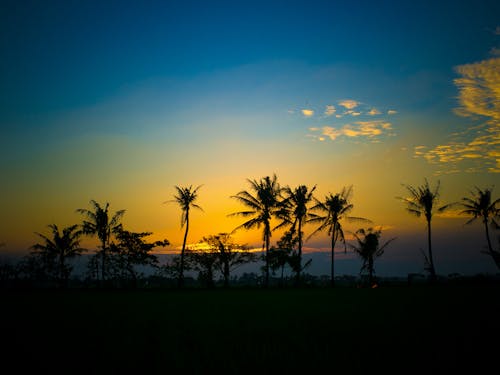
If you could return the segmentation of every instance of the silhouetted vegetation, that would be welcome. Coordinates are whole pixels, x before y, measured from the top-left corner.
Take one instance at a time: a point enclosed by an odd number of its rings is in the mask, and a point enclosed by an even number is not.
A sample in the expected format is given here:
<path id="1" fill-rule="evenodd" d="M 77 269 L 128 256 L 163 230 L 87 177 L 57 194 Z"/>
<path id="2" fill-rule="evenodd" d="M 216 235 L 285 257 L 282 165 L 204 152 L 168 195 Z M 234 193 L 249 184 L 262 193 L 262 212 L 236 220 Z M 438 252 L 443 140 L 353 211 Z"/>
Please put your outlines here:
<path id="1" fill-rule="evenodd" d="M 326 230 L 331 239 L 331 286 L 335 287 L 334 256 L 334 251 L 336 244 L 339 240 L 344 244 L 345 251 L 347 250 L 344 233 L 341 222 L 344 219 L 351 221 L 370 222 L 366 218 L 346 216 L 354 207 L 350 200 L 352 193 L 352 185 L 348 188 L 344 187 L 341 192 L 334 195 L 330 192 L 325 198 L 323 202 L 315 199 L 316 203 L 311 209 L 320 213 L 310 215 L 309 223 L 319 223 L 319 227 L 313 232 L 311 236 L 319 232 Z"/>
<path id="2" fill-rule="evenodd" d="M 181 220 L 181 228 L 185 226 L 185 230 L 181 252 L 180 259 L 179 271 L 178 276 L 178 284 L 181 289 L 184 284 L 185 253 L 186 249 L 186 244 L 189 227 L 189 214 L 191 208 L 196 208 L 202 211 L 202 208 L 194 203 L 198 197 L 198 190 L 202 187 L 200 186 L 193 189 L 192 186 L 187 187 L 183 187 L 175 186 L 177 193 L 174 197 L 174 201 L 178 203 L 182 211 Z"/>
<path id="3" fill-rule="evenodd" d="M 407 206 L 407 211 L 412 214 L 418 217 L 423 216 L 425 217 L 427 225 L 428 249 L 428 254 L 425 258 L 432 281 L 436 281 L 436 273 L 434 263 L 432 250 L 431 221 L 435 211 L 442 212 L 447 209 L 450 205 L 445 205 L 438 208 L 436 206 L 438 205 L 440 194 L 440 183 L 438 182 L 434 190 L 432 190 L 426 178 L 423 185 L 415 187 L 408 185 L 404 185 L 410 194 L 410 197 L 400 198 Z"/>
<path id="4" fill-rule="evenodd" d="M 298 250 L 295 257 L 295 265 L 293 268 L 296 273 L 296 280 L 297 284 L 300 284 L 302 265 L 303 227 L 310 217 L 308 204 L 313 200 L 313 193 L 317 187 L 315 186 L 311 189 L 304 185 L 301 185 L 296 188 L 292 189 L 288 186 L 284 188 L 285 199 L 281 203 L 281 209 L 279 212 L 279 217 L 284 221 L 277 227 L 288 226 L 292 227 L 289 229 L 290 237 L 297 233 L 297 242 Z"/>
<path id="5" fill-rule="evenodd" d="M 263 248 L 265 251 L 265 286 L 269 286 L 269 257 L 270 239 L 272 234 L 271 227 L 271 219 L 279 216 L 281 208 L 281 194 L 283 190 L 277 181 L 277 176 L 273 174 L 273 177 L 266 176 L 259 181 L 247 179 L 251 189 L 255 195 L 253 195 L 247 191 L 242 191 L 231 197 L 236 199 L 248 208 L 248 210 L 231 214 L 230 216 L 252 217 L 250 219 L 236 228 L 235 231 L 239 229 L 250 229 L 264 227 L 263 232 Z"/>
<path id="6" fill-rule="evenodd" d="M 121 229 L 116 234 L 117 242 L 111 244 L 110 249 L 109 274 L 111 278 L 119 282 L 130 282 L 133 287 L 137 287 L 137 281 L 139 276 L 143 276 L 143 274 L 137 270 L 137 267 L 148 266 L 157 267 L 158 263 L 158 257 L 150 252 L 156 247 L 164 247 L 169 245 L 169 240 L 157 241 L 149 244 L 144 238 L 152 234 L 149 232 L 136 233 Z"/>
<path id="7" fill-rule="evenodd" d="M 92 199 L 90 202 L 93 210 L 83 209 L 77 209 L 77 212 L 85 216 L 88 220 L 84 220 L 81 227 L 84 234 L 97 237 L 101 243 L 101 249 L 95 253 L 95 271 L 97 275 L 99 272 L 97 259 L 100 258 L 101 262 L 101 279 L 103 283 L 106 280 L 107 272 L 106 264 L 108 251 L 112 234 L 118 233 L 121 229 L 120 221 L 126 210 L 118 210 L 110 219 L 109 214 L 109 203 L 106 203 L 104 207 Z"/>
<path id="8" fill-rule="evenodd" d="M 230 282 L 231 272 L 242 265 L 252 262 L 256 260 L 256 255 L 248 251 L 245 245 L 238 244 L 234 242 L 230 234 L 224 233 L 219 233 L 221 234 L 208 236 L 203 238 L 202 242 L 208 245 L 210 254 L 215 254 L 215 260 L 214 267 L 222 274 L 224 282 L 224 286 L 228 287 Z"/>
<path id="9" fill-rule="evenodd" d="M 381 234 L 381 229 L 375 231 L 372 227 L 367 229 L 359 229 L 354 235 L 357 241 L 358 245 L 350 245 L 353 250 L 363 261 L 360 273 L 366 272 L 368 275 L 368 286 L 375 286 L 374 273 L 375 275 L 374 263 L 375 259 L 383 255 L 385 249 L 395 238 L 388 240 L 381 246 L 379 242 Z"/>
<path id="10" fill-rule="evenodd" d="M 492 201 L 492 189 L 481 189 L 476 186 L 476 191 L 471 191 L 471 197 L 465 197 L 462 199 L 461 206 L 465 209 L 460 213 L 473 217 L 465 224 L 469 224 L 479 218 L 482 220 L 485 230 L 485 234 L 488 247 L 486 254 L 490 255 L 499 269 L 500 269 L 500 245 L 498 251 L 493 249 L 490 237 L 489 226 L 490 226 L 494 229 L 500 229 L 499 222 L 495 220 L 500 219 L 500 207 L 496 206 L 500 204 L 500 198 L 496 200 Z M 500 235 L 499 237 L 499 244 L 500 242 Z"/>
<path id="11" fill-rule="evenodd" d="M 66 287 L 69 278 L 72 271 L 73 267 L 67 263 L 67 260 L 80 255 L 86 249 L 80 248 L 80 239 L 82 232 L 78 227 L 78 225 L 74 225 L 64 228 L 61 233 L 57 225 L 53 224 L 48 226 L 52 231 L 51 238 L 36 232 L 36 234 L 43 239 L 43 243 L 38 243 L 32 246 L 33 251 L 32 258 L 42 269 L 37 271 L 43 274 L 43 278 L 54 278 L 61 287 Z"/>
<path id="12" fill-rule="evenodd" d="M 233 197 L 248 209 L 228 215 L 249 218 L 234 230 L 262 228 L 262 253 L 250 252 L 245 245 L 235 243 L 230 234 L 222 233 L 202 237 L 199 246 L 187 244 L 191 208 L 202 209 L 197 203 L 199 188 L 174 186 L 177 193 L 173 201 L 181 207 L 181 228 L 185 228 L 180 255 L 171 254 L 160 262 L 154 248 L 169 246 L 169 240 L 149 242 L 150 232 L 135 232 L 124 229 L 120 221 L 126 210 L 120 210 L 113 214 L 109 212 L 109 203 L 102 205 L 91 199 L 91 209 L 75 210 L 86 217 L 83 223 L 69 226 L 61 230 L 55 225 L 50 225 L 51 235 L 36 233 L 43 241 L 33 245 L 29 254 L 20 259 L 2 259 L 0 263 L 0 279 L 2 286 L 41 287 L 65 287 L 69 285 L 87 287 L 101 286 L 110 287 L 183 287 L 185 283 L 190 287 L 203 286 L 212 288 L 218 285 L 227 287 L 232 283 L 238 286 L 285 286 L 325 286 L 328 277 L 304 274 L 313 259 L 303 262 L 304 225 L 308 223 L 318 225 L 307 238 L 325 231 L 331 240 L 331 268 L 328 282 L 332 287 L 339 279 L 342 285 L 355 286 L 359 281 L 351 275 L 335 276 L 335 249 L 340 243 L 347 252 L 347 244 L 343 226 L 344 221 L 371 222 L 365 218 L 349 216 L 354 207 L 351 201 L 353 186 L 345 187 L 337 194 L 328 193 L 322 202 L 314 196 L 316 185 L 309 189 L 305 184 L 294 188 L 280 186 L 277 176 L 248 180 L 251 191 L 241 191 Z M 433 190 L 425 178 L 425 184 L 415 187 L 404 185 L 411 195 L 401 199 L 410 213 L 426 219 L 428 239 L 428 253 L 424 254 L 431 281 L 437 280 L 433 257 L 431 235 L 431 221 L 434 213 L 442 211 L 453 205 L 461 205 L 463 214 L 471 217 L 467 225 L 480 218 L 484 226 L 487 248 L 486 252 L 500 269 L 500 235 L 498 250 L 494 249 L 490 230 L 498 231 L 500 216 L 499 199 L 493 200 L 491 188 L 477 188 L 459 202 L 436 208 L 439 200 L 439 182 Z M 358 244 L 350 244 L 350 248 L 363 260 L 360 275 L 366 275 L 369 285 L 374 283 L 374 261 L 383 254 L 385 248 L 392 240 L 380 245 L 380 230 L 363 229 L 353 234 Z M 239 267 L 263 259 L 262 275 L 247 271 L 238 278 L 231 273 Z M 85 256 L 80 256 L 84 250 L 79 246 L 82 235 L 96 236 L 99 241 L 98 247 Z M 273 247 L 270 243 L 272 231 L 283 228 L 287 229 Z M 82 262 L 78 265 L 80 273 L 74 273 L 79 257 L 87 266 L 86 276 L 82 272 Z M 410 274 L 408 284 L 418 283 L 422 274 Z M 440 276 L 442 282 L 463 278 L 457 274 L 446 277 Z M 289 276 L 284 274 L 287 268 L 294 276 L 294 283 L 288 282 Z M 276 220 L 277 225 L 272 229 L 271 220 Z M 186 278 L 185 271 L 190 272 Z M 198 278 L 192 276 L 197 272 Z"/>

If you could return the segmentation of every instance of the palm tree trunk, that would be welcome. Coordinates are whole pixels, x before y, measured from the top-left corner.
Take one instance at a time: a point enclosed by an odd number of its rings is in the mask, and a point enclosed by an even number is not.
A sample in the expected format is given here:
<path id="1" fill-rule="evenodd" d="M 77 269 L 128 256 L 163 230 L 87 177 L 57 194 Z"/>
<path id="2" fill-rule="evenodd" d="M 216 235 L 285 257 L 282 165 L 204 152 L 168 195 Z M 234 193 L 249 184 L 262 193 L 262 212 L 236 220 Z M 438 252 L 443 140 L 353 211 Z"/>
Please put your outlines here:
<path id="1" fill-rule="evenodd" d="M 300 219 L 298 222 L 298 261 L 297 276 L 296 274 L 297 279 L 296 281 L 297 285 L 300 285 L 301 276 L 302 264 L 302 235 L 301 231 L 302 223 Z"/>
<path id="2" fill-rule="evenodd" d="M 265 277 L 265 282 L 264 286 L 267 288 L 269 285 L 269 255 L 268 257 L 269 252 L 270 232 L 269 227 L 269 223 L 266 223 L 265 226 Z"/>
<path id="3" fill-rule="evenodd" d="M 336 230 L 335 232 L 336 227 L 334 225 L 334 228 L 332 232 L 331 252 L 331 287 L 335 287 L 334 268 L 334 250 L 336 242 Z"/>
<path id="4" fill-rule="evenodd" d="M 189 227 L 189 221 L 188 212 L 186 212 L 186 228 L 184 236 L 182 248 L 181 253 L 181 262 L 180 266 L 178 283 L 178 287 L 181 288 L 184 286 L 184 265 L 185 249 L 187 238 L 188 231 Z"/>
<path id="5" fill-rule="evenodd" d="M 487 218 L 483 218 L 483 222 L 485 226 L 485 231 L 487 240 L 488 248 L 491 255 L 493 252 L 492 246 L 489 234 L 488 223 L 488 222 Z"/>
<path id="6" fill-rule="evenodd" d="M 487 218 L 483 218 L 483 222 L 485 226 L 485 232 L 487 240 L 488 247 L 489 253 L 493 259 L 498 269 L 500 269 L 500 253 L 493 250 L 490 238 L 488 226 L 488 222 Z"/>
<path id="7" fill-rule="evenodd" d="M 429 262 L 431 281 L 431 282 L 435 282 L 436 280 L 436 274 L 434 266 L 432 251 L 431 232 L 431 220 L 429 219 L 427 220 L 428 238 L 428 244 Z"/>
<path id="8" fill-rule="evenodd" d="M 102 241 L 102 247 L 101 272 L 101 276 L 102 282 L 104 282 L 106 274 L 105 270 L 106 256 L 106 245 L 105 241 Z"/>

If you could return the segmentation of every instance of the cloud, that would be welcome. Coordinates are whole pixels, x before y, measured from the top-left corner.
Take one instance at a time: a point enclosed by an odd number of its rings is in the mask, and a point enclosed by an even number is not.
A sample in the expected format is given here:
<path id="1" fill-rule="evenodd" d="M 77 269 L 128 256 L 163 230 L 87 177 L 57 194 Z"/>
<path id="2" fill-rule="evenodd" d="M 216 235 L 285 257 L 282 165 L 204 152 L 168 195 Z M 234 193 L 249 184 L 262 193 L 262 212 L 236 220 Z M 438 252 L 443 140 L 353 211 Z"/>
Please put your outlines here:
<path id="1" fill-rule="evenodd" d="M 331 115 L 335 114 L 336 110 L 335 106 L 331 105 L 327 105 L 325 109 L 324 115 L 327 116 L 333 116 Z"/>
<path id="2" fill-rule="evenodd" d="M 357 117 L 355 116 L 360 116 L 361 114 L 361 112 L 356 111 L 352 110 L 348 110 L 344 112 L 343 115 L 349 115 L 353 116 Z"/>
<path id="3" fill-rule="evenodd" d="M 352 138 L 356 138 L 360 137 L 368 139 L 374 142 L 377 141 L 377 137 L 385 134 L 389 134 L 392 129 L 392 124 L 384 121 L 378 120 L 380 121 L 359 121 L 352 124 L 347 124 L 340 128 L 336 128 L 331 126 L 324 126 L 322 129 L 322 135 L 330 138 L 330 140 L 335 140 L 341 137 Z"/>
<path id="4" fill-rule="evenodd" d="M 481 116 L 490 118 L 500 122 L 500 76 L 498 72 L 500 71 L 500 57 L 495 57 L 477 63 L 464 65 L 456 67 L 456 71 L 461 77 L 454 80 L 455 85 L 459 88 L 459 106 L 455 111 L 458 115 L 466 117 L 472 117 Z"/>
<path id="5" fill-rule="evenodd" d="M 388 110 L 387 113 L 388 115 L 392 115 L 397 114 L 397 111 L 395 110 Z"/>
<path id="6" fill-rule="evenodd" d="M 302 109 L 301 111 L 304 116 L 307 117 L 312 117 L 314 114 L 314 110 L 308 109 Z"/>
<path id="7" fill-rule="evenodd" d="M 378 109 L 374 108 L 372 108 L 367 114 L 371 116 L 380 115 L 381 113 Z"/>
<path id="8" fill-rule="evenodd" d="M 449 173 L 450 170 L 470 172 L 485 171 L 493 173 L 500 173 L 500 121 L 500 57 L 493 57 L 476 63 L 463 65 L 456 67 L 456 71 L 460 76 L 453 81 L 458 89 L 458 107 L 453 111 L 459 116 L 468 118 L 479 125 L 471 126 L 467 131 L 451 134 L 452 138 L 449 142 L 435 146 L 427 150 L 415 148 L 414 156 L 425 158 L 429 163 L 447 165 L 447 169 L 438 173 Z"/>
<path id="9" fill-rule="evenodd" d="M 357 107 L 360 103 L 358 101 L 347 99 L 349 100 L 345 100 L 339 101 L 339 105 L 344 107 L 348 110 L 351 110 Z"/>

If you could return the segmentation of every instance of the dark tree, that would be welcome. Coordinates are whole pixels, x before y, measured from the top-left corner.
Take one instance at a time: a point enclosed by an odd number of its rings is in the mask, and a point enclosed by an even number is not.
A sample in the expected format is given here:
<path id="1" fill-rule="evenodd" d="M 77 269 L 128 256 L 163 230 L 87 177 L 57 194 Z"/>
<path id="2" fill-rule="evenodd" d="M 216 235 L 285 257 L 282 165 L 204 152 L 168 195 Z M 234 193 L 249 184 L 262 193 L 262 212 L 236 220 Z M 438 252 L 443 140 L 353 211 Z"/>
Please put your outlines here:
<path id="1" fill-rule="evenodd" d="M 319 213 L 311 213 L 308 222 L 313 223 L 319 223 L 319 227 L 311 234 L 311 236 L 319 232 L 326 230 L 331 239 L 331 286 L 335 287 L 334 256 L 334 250 L 336 245 L 339 240 L 344 244 L 344 249 L 346 252 L 346 245 L 344 233 L 341 223 L 344 219 L 351 221 L 371 222 L 366 218 L 347 216 L 354 206 L 350 201 L 352 194 L 352 185 L 348 188 L 344 187 L 341 192 L 334 195 L 330 192 L 323 201 L 315 200 L 317 204 L 310 209 Z"/>
<path id="2" fill-rule="evenodd" d="M 297 239 L 298 251 L 296 255 L 296 262 L 298 263 L 294 268 L 296 275 L 296 281 L 299 285 L 301 276 L 302 264 L 303 229 L 303 227 L 310 217 L 308 210 L 308 205 L 313 199 L 313 193 L 317 186 L 313 186 L 311 190 L 306 185 L 301 185 L 294 189 L 287 187 L 284 188 L 285 198 L 282 203 L 282 210 L 280 210 L 279 215 L 283 222 L 277 227 L 287 226 L 291 226 L 290 233 L 297 233 Z"/>
<path id="3" fill-rule="evenodd" d="M 202 187 L 200 186 L 193 189 L 192 186 L 187 187 L 183 187 L 175 186 L 177 193 L 174 197 L 174 202 L 178 203 L 182 211 L 181 220 L 181 228 L 185 226 L 185 230 L 181 252 L 179 273 L 178 274 L 178 284 L 179 288 L 182 288 L 184 284 L 185 254 L 186 248 L 186 244 L 189 228 L 189 214 L 191 208 L 196 208 L 202 211 L 202 208 L 194 203 L 198 197 L 198 190 Z"/>
<path id="4" fill-rule="evenodd" d="M 67 286 L 68 279 L 73 268 L 71 265 L 67 264 L 67 260 L 81 255 L 81 253 L 86 250 L 80 247 L 80 238 L 82 234 L 78 225 L 73 225 L 65 228 L 60 232 L 57 225 L 53 224 L 48 226 L 52 231 L 50 238 L 39 233 L 36 233 L 43 241 L 32 246 L 33 251 L 39 258 L 48 275 L 53 275 L 61 287 Z"/>
<path id="5" fill-rule="evenodd" d="M 281 269 L 280 284 L 284 286 L 284 271 L 287 265 L 296 275 L 299 274 L 311 264 L 312 260 L 310 260 L 303 265 L 301 257 L 299 257 L 297 247 L 299 240 L 297 235 L 294 231 L 290 230 L 283 234 L 283 235 L 277 243 L 277 247 L 271 248 L 269 253 L 270 259 L 270 266 L 273 272 L 273 273 Z M 297 284 L 297 277 L 296 279 L 295 278 Z"/>
<path id="6" fill-rule="evenodd" d="M 272 234 L 271 229 L 271 219 L 277 215 L 280 209 L 281 195 L 283 190 L 278 183 L 275 173 L 272 178 L 267 176 L 259 180 L 247 180 L 254 195 L 247 191 L 242 191 L 231 197 L 237 200 L 248 208 L 248 210 L 235 213 L 228 216 L 235 216 L 250 217 L 250 219 L 236 228 L 233 232 L 241 228 L 249 230 L 255 228 L 259 229 L 263 225 L 263 233 L 262 237 L 263 243 L 263 249 L 265 252 L 265 277 L 264 286 L 269 286 L 269 257 L 270 239 Z"/>
<path id="7" fill-rule="evenodd" d="M 148 242 L 144 239 L 152 234 L 149 232 L 136 233 L 121 229 L 116 235 L 117 243 L 112 243 L 110 247 L 110 273 L 120 279 L 131 280 L 134 287 L 137 286 L 137 282 L 138 278 L 141 274 L 137 271 L 137 267 L 142 266 L 149 266 L 156 267 L 158 263 L 158 257 L 151 253 L 154 248 L 168 246 L 169 240 Z"/>
<path id="8" fill-rule="evenodd" d="M 436 207 L 439 203 L 440 191 L 439 193 L 440 185 L 439 180 L 435 189 L 432 190 L 426 178 L 424 185 L 415 187 L 408 185 L 404 185 L 410 194 L 410 196 L 405 198 L 399 198 L 406 204 L 408 212 L 418 217 L 423 216 L 425 217 L 427 225 L 428 249 L 428 254 L 426 258 L 431 279 L 434 283 L 436 279 L 436 273 L 433 258 L 431 234 L 431 221 L 436 208 L 438 212 L 442 212 L 447 209 L 450 205 L 445 205 L 438 208 Z"/>
<path id="9" fill-rule="evenodd" d="M 126 210 L 120 210 L 110 217 L 109 208 L 109 203 L 106 203 L 104 207 L 92 199 L 90 202 L 92 209 L 78 209 L 75 211 L 85 216 L 88 220 L 84 220 L 81 227 L 84 234 L 97 237 L 101 243 L 101 249 L 96 253 L 97 257 L 101 258 L 101 278 L 103 282 L 106 278 L 107 272 L 106 266 L 107 256 L 111 238 L 111 235 L 117 232 L 121 229 L 120 221 Z"/>
<path id="10" fill-rule="evenodd" d="M 214 276 L 216 269 L 216 265 L 219 255 L 217 252 L 209 250 L 186 250 L 186 263 L 189 269 L 194 269 L 192 270 L 198 271 L 198 280 L 203 283 L 209 288 L 215 287 Z"/>
<path id="11" fill-rule="evenodd" d="M 357 245 L 349 245 L 353 250 L 363 261 L 360 272 L 360 276 L 365 271 L 368 275 L 368 286 L 374 286 L 374 275 L 375 274 L 374 263 L 375 259 L 383 255 L 385 248 L 396 238 L 393 238 L 387 241 L 381 246 L 380 243 L 381 230 L 375 230 L 371 228 L 366 229 L 360 229 L 354 233 L 354 235 L 357 241 Z"/>
<path id="12" fill-rule="evenodd" d="M 217 258 L 215 264 L 215 268 L 219 270 L 223 276 L 225 288 L 229 286 L 230 276 L 231 272 L 242 265 L 256 260 L 255 254 L 247 251 L 246 246 L 235 243 L 231 237 L 231 235 L 227 233 L 221 233 L 217 235 L 211 235 L 203 238 L 202 242 L 207 244 L 211 252 L 217 254 Z"/>
<path id="13" fill-rule="evenodd" d="M 480 218 L 484 226 L 488 249 L 486 253 L 492 257 L 496 265 L 500 270 L 500 249 L 497 251 L 493 249 L 490 237 L 489 228 L 498 229 L 500 228 L 499 222 L 500 216 L 500 207 L 496 206 L 500 204 L 500 198 L 492 201 L 492 188 L 483 190 L 477 187 L 476 186 L 476 191 L 470 191 L 471 196 L 463 198 L 460 204 L 463 209 L 462 214 L 471 216 L 471 219 L 465 224 L 469 224 Z"/>

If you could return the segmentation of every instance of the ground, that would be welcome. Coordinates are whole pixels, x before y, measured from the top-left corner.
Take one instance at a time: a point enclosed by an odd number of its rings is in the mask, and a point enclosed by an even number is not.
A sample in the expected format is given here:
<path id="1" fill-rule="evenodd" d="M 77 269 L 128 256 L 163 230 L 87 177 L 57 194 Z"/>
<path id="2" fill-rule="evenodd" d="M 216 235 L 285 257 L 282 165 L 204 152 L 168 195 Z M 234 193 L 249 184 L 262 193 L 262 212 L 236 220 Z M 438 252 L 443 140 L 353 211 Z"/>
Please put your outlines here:
<path id="1" fill-rule="evenodd" d="M 407 374 L 414 373 L 483 373 L 499 371 L 496 359 L 500 329 L 500 286 L 446 286 L 382 287 L 375 289 L 342 288 L 292 289 L 171 290 L 110 291 L 98 290 L 75 290 L 1 291 L 2 338 L 5 344 L 2 354 L 2 367 L 15 369 L 14 374 L 36 367 L 38 373 L 150 373 L 157 374 L 180 373 L 218 374 L 259 373 L 361 373 L 366 372 Z"/>

